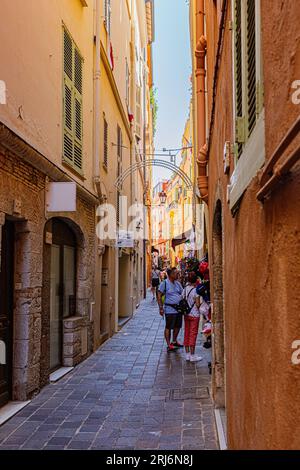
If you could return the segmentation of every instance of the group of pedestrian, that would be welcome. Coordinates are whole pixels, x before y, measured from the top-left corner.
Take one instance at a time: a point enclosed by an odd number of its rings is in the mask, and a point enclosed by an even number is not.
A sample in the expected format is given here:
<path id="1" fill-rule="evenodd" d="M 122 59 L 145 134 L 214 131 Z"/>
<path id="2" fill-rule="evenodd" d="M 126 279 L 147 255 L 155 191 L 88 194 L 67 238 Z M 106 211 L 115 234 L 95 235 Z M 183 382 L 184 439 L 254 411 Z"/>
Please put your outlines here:
<path id="1" fill-rule="evenodd" d="M 201 313 L 201 304 L 203 299 L 197 292 L 198 276 L 193 272 L 188 273 L 185 288 L 178 279 L 179 275 L 178 269 L 174 267 L 167 270 L 167 279 L 163 280 L 157 289 L 157 299 L 159 307 L 159 311 L 160 315 L 165 317 L 165 339 L 167 343 L 167 349 L 169 353 L 175 351 L 179 348 L 185 347 L 186 356 L 186 360 L 193 362 L 201 361 L 202 357 L 195 354 L 195 351 Z M 184 345 L 180 344 L 177 339 L 183 323 L 184 316 Z M 182 301 L 186 306 L 183 316 Z"/>

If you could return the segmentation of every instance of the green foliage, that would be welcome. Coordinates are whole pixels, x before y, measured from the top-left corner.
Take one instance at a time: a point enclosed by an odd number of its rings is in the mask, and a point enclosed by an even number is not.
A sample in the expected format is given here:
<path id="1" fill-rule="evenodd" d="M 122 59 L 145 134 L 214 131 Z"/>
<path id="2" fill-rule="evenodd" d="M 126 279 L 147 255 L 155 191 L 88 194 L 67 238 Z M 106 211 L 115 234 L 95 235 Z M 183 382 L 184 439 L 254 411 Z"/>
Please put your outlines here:
<path id="1" fill-rule="evenodd" d="M 186 265 L 187 271 L 192 272 L 193 272 L 197 273 L 199 269 L 199 260 L 195 257 L 191 257 L 193 258 L 187 258 L 186 261 Z"/>
<path id="2" fill-rule="evenodd" d="M 152 109 L 153 123 L 153 135 L 155 135 L 156 134 L 157 126 L 158 106 L 157 93 L 157 88 L 152 87 L 150 91 L 150 101 Z"/>

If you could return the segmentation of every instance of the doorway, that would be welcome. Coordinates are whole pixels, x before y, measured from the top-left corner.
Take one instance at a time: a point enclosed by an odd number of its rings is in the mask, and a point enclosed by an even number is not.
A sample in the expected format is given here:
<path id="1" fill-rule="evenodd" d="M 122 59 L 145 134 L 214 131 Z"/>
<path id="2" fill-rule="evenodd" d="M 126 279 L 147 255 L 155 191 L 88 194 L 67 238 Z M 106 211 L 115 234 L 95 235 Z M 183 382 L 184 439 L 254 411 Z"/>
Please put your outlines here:
<path id="1" fill-rule="evenodd" d="M 52 224 L 51 266 L 50 269 L 50 371 L 54 371 L 63 365 L 63 320 L 76 315 L 76 239 L 75 235 L 68 225 L 62 221 L 57 219 L 53 219 Z"/>
<path id="2" fill-rule="evenodd" d="M 118 307 L 119 325 L 122 326 L 130 317 L 132 313 L 131 283 L 132 273 L 130 268 L 131 266 L 131 260 L 128 254 L 123 253 L 119 260 L 119 271 L 118 294 Z"/>
<path id="3" fill-rule="evenodd" d="M 110 259 L 110 250 L 108 246 L 106 246 L 105 251 L 103 255 L 102 262 L 101 287 L 101 303 L 100 326 L 100 337 L 106 337 L 109 333 L 109 337 L 111 334 L 111 329 L 110 320 L 112 312 L 112 303 L 110 299 L 111 298 L 110 285 L 109 267 Z"/>
<path id="4" fill-rule="evenodd" d="M 12 391 L 13 345 L 13 301 L 14 279 L 14 257 L 15 235 L 15 230 L 14 223 L 6 219 L 5 223 L 2 228 L 1 266 L 0 275 L 0 334 L 1 348 L 3 355 L 0 365 L 0 406 L 4 405 L 12 399 Z"/>
<path id="5" fill-rule="evenodd" d="M 223 233 L 222 210 L 221 200 L 217 200 L 213 224 L 213 314 L 212 318 L 214 335 L 213 346 L 213 378 L 212 382 L 213 388 L 213 395 L 215 406 L 221 411 L 219 412 L 223 427 L 225 436 L 226 436 L 226 371 L 225 348 L 226 344 L 225 337 L 224 299 L 223 282 Z"/>

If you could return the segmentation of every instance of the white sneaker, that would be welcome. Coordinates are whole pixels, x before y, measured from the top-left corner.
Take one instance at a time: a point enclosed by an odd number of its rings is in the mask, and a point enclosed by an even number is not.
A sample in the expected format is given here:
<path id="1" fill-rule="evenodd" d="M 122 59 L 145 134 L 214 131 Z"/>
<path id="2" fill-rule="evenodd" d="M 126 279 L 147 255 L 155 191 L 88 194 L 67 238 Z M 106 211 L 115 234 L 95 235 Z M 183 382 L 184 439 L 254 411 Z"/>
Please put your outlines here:
<path id="1" fill-rule="evenodd" d="M 191 354 L 190 353 L 186 353 L 185 359 L 187 360 L 185 361 L 190 361 L 191 357 Z"/>
<path id="2" fill-rule="evenodd" d="M 190 361 L 193 362 L 198 362 L 202 360 L 203 358 L 200 356 L 195 355 L 191 355 L 190 357 Z"/>

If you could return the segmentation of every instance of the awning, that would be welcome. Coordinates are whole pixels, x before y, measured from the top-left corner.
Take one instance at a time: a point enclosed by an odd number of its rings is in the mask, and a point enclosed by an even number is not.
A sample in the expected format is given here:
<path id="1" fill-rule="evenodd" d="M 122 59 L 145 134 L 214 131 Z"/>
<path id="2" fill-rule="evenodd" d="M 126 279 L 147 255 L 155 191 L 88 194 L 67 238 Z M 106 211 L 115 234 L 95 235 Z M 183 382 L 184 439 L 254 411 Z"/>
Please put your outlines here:
<path id="1" fill-rule="evenodd" d="M 187 242 L 192 236 L 194 232 L 194 226 L 193 228 L 172 239 L 172 247 L 174 251 L 175 249 L 175 247 Z"/>

